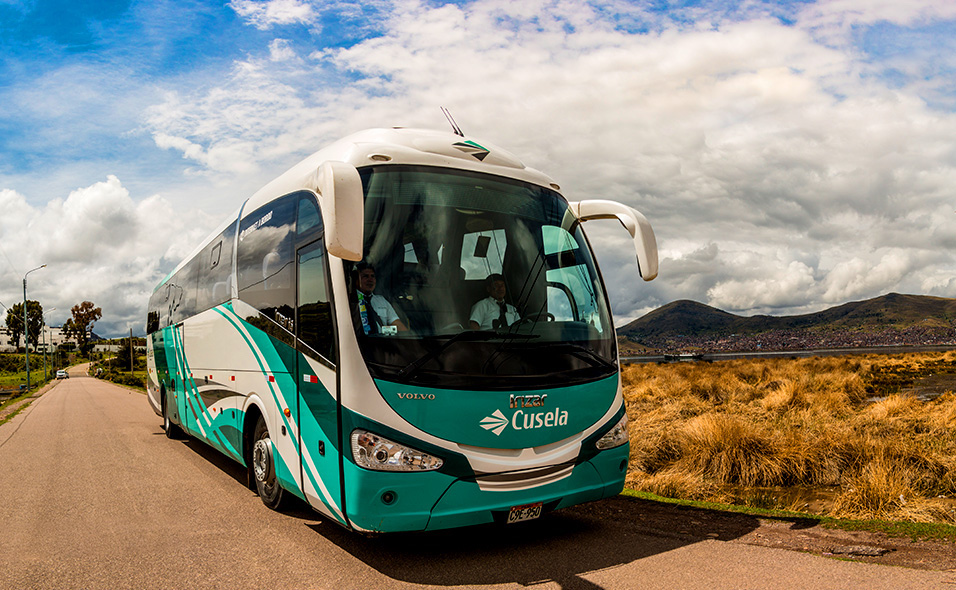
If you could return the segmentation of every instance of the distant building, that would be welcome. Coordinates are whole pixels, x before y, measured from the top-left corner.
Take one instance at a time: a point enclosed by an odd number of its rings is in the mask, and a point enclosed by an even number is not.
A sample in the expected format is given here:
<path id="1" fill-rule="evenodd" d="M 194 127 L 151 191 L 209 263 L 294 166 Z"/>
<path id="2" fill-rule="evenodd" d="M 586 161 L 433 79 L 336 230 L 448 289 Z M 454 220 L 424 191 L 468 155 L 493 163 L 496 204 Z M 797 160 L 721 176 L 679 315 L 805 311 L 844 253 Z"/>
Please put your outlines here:
<path id="1" fill-rule="evenodd" d="M 45 335 L 44 333 L 36 344 L 42 348 L 44 340 L 51 349 L 55 349 L 69 340 L 63 332 L 62 327 L 45 326 Z M 0 352 L 15 352 L 15 346 L 10 344 L 11 336 L 5 326 L 0 328 Z M 31 352 L 34 348 L 34 343 L 31 338 Z M 20 343 L 21 347 L 23 344 L 23 338 L 21 334 Z"/>

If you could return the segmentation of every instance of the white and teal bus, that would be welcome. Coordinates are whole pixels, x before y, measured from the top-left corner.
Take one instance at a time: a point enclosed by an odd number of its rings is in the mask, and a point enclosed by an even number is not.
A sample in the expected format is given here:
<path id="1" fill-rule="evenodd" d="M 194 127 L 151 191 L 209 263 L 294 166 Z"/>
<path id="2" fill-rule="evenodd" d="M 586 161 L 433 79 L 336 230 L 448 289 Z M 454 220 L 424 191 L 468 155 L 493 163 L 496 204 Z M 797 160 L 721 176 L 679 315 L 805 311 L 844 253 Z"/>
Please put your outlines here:
<path id="1" fill-rule="evenodd" d="M 184 434 L 200 439 L 246 467 L 249 485 L 269 508 L 278 508 L 293 494 L 344 527 L 365 532 L 428 530 L 486 523 L 528 520 L 557 509 L 621 492 L 628 464 L 629 442 L 614 329 L 605 289 L 580 222 L 596 218 L 619 219 L 633 239 L 640 275 L 647 281 L 657 276 L 657 247 L 652 228 L 640 213 L 622 204 L 604 200 L 568 202 L 554 181 L 497 147 L 452 133 L 406 129 L 375 129 L 354 134 L 314 154 L 254 194 L 155 289 L 148 308 L 148 398 L 170 438 Z M 494 281 L 504 281 L 510 320 L 474 329 L 472 307 L 490 294 Z M 374 295 L 386 301 L 397 318 L 384 324 L 373 299 L 358 294 L 358 269 L 374 268 Z"/>

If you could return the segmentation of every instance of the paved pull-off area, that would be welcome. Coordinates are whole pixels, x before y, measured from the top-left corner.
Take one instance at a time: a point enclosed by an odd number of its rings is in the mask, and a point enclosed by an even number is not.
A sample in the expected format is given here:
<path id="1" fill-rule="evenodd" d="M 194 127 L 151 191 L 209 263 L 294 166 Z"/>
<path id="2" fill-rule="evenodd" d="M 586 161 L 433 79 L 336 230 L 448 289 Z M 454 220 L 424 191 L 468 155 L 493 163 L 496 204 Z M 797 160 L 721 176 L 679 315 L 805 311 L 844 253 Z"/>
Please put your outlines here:
<path id="1" fill-rule="evenodd" d="M 244 484 L 244 470 L 197 441 L 166 440 L 160 422 L 142 394 L 76 374 L 55 386 L 0 429 L 0 589 L 129 588 L 315 588 L 319 589 L 453 587 L 569 589 L 823 589 L 956 588 L 956 573 L 842 561 L 795 551 L 758 546 L 761 538 L 773 536 L 773 527 L 747 516 L 716 523 L 714 513 L 665 507 L 648 514 L 650 504 L 622 497 L 569 509 L 520 525 L 367 538 L 344 530 L 304 507 L 284 513 L 270 512 Z"/>

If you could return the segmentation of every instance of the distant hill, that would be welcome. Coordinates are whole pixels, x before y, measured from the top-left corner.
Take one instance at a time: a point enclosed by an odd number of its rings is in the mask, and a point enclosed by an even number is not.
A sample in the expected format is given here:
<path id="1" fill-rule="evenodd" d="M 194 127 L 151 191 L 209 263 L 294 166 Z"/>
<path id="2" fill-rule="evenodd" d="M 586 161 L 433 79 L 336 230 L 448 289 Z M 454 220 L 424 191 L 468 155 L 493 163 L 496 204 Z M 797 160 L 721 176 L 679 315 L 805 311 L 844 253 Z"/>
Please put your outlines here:
<path id="1" fill-rule="evenodd" d="M 873 299 L 848 303 L 816 313 L 793 316 L 738 316 L 697 302 L 685 300 L 672 302 L 620 328 L 617 333 L 633 342 L 657 348 L 677 347 L 728 348 L 767 347 L 759 341 L 761 336 L 773 337 L 770 347 L 783 349 L 829 345 L 834 346 L 853 345 L 892 344 L 940 343 L 956 338 L 956 299 L 891 293 Z M 891 342 L 905 336 L 906 342 Z"/>

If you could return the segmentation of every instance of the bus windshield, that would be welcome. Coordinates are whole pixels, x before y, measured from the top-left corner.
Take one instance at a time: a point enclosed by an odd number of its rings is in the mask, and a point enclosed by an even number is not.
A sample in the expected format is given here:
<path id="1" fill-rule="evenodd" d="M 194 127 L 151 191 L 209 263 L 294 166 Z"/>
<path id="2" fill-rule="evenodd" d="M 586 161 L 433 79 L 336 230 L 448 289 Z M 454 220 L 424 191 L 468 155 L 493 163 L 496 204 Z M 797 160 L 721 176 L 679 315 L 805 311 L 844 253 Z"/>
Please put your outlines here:
<path id="1" fill-rule="evenodd" d="M 502 177 L 445 168 L 395 165 L 366 168 L 360 171 L 365 191 L 364 260 L 347 264 L 353 323 L 367 365 L 376 379 L 456 389 L 542 388 L 601 379 L 616 372 L 615 343 L 606 296 L 583 231 L 562 196 L 547 188 Z"/>

